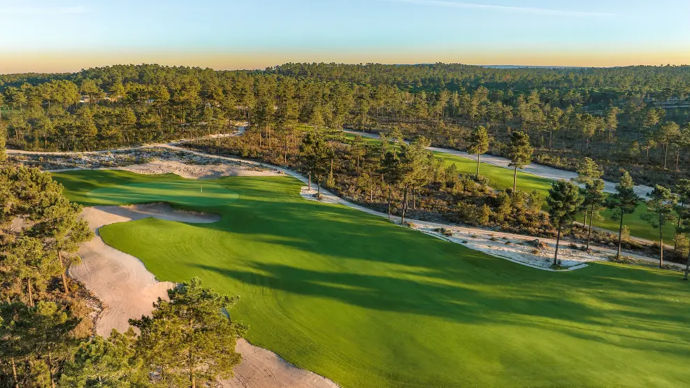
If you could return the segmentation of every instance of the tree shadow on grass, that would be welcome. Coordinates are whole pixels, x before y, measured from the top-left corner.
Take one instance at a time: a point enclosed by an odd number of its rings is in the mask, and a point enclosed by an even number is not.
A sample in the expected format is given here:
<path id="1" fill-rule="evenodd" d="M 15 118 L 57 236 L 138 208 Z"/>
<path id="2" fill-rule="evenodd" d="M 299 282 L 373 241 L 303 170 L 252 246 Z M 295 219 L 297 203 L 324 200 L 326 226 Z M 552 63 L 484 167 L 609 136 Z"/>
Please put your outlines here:
<path id="1" fill-rule="evenodd" d="M 615 311 L 606 311 L 574 301 L 521 292 L 515 286 L 489 292 L 477 290 L 468 285 L 458 284 L 451 285 L 430 283 L 394 277 L 306 270 L 283 265 L 253 264 L 251 272 L 196 264 L 196 268 L 217 273 L 244 283 L 295 294 L 333 299 L 340 302 L 378 311 L 402 313 L 441 318 L 460 323 L 492 325 L 496 324 L 535 328 L 559 333 L 583 340 L 604 343 L 632 350 L 670 352 L 680 356 L 686 356 L 690 348 L 690 338 L 682 318 L 677 316 L 666 316 L 653 313 L 639 315 L 625 310 Z M 639 318 L 657 320 L 645 323 L 638 322 Z M 667 326 L 655 324 L 660 321 L 668 322 Z"/>

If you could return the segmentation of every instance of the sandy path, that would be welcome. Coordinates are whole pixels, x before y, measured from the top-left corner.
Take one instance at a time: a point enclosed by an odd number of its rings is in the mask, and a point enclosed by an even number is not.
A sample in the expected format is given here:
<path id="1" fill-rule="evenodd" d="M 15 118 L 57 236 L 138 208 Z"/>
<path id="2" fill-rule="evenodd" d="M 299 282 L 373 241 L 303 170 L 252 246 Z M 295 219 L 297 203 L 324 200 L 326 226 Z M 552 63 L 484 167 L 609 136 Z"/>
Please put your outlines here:
<path id="1" fill-rule="evenodd" d="M 83 209 L 83 216 L 97 236 L 90 241 L 81 245 L 79 253 L 83 261 L 79 264 L 71 266 L 69 270 L 70 275 L 84 284 L 102 303 L 103 309 L 96 322 L 96 330 L 99 335 L 108 336 L 113 329 L 123 332 L 129 328 L 128 320 L 150 314 L 153 307 L 153 302 L 160 298 L 167 299 L 167 290 L 175 285 L 170 282 L 158 282 L 139 259 L 109 246 L 98 236 L 98 228 L 109 224 L 153 217 L 168 220 L 192 223 L 210 223 L 220 221 L 220 216 L 177 210 L 165 204 L 146 204 L 129 206 L 106 206 L 88 207 Z M 235 375 L 232 379 L 222 382 L 223 387 L 252 387 L 263 388 L 284 387 L 327 388 L 338 387 L 334 382 L 314 373 L 297 367 L 287 362 L 271 351 L 255 346 L 240 337 L 235 350 L 242 354 L 242 362 L 234 370 Z"/>
<path id="2" fill-rule="evenodd" d="M 519 170 L 521 171 L 544 178 L 556 180 L 562 179 L 569 180 L 577 178 L 577 173 L 567 170 L 559 169 L 535 163 L 532 163 Z M 503 157 L 487 154 L 481 155 L 481 162 L 505 168 L 512 169 L 509 165 L 510 161 Z M 476 156 L 463 151 L 437 147 L 428 147 L 429 151 L 444 153 L 462 157 L 476 161 Z M 644 185 L 636 185 L 634 188 L 636 194 L 642 197 L 648 197 L 654 188 Z M 379 139 L 378 134 L 349 130 L 345 130 L 344 132 L 365 137 Z M 608 193 L 615 193 L 615 187 L 617 183 L 604 180 L 605 184 L 604 191 Z"/>

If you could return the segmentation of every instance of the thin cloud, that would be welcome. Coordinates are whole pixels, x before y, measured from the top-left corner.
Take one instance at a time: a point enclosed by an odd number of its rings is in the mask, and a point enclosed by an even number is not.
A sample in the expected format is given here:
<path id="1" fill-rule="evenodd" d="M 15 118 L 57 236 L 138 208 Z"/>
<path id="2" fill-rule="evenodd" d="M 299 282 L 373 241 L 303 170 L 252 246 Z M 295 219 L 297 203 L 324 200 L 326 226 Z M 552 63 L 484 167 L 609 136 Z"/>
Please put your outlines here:
<path id="1" fill-rule="evenodd" d="M 63 15 L 70 14 L 82 14 L 87 13 L 87 9 L 82 6 L 72 6 L 70 7 L 0 7 L 0 15 L 40 15 L 59 14 Z"/>
<path id="2" fill-rule="evenodd" d="M 413 4 L 427 6 L 462 9 L 476 9 L 489 11 L 508 12 L 529 14 L 555 16 L 599 17 L 615 16 L 612 13 L 568 10 L 545 8 L 501 5 L 495 4 L 486 4 L 466 2 L 459 2 L 443 0 L 385 0 L 389 2 Z"/>

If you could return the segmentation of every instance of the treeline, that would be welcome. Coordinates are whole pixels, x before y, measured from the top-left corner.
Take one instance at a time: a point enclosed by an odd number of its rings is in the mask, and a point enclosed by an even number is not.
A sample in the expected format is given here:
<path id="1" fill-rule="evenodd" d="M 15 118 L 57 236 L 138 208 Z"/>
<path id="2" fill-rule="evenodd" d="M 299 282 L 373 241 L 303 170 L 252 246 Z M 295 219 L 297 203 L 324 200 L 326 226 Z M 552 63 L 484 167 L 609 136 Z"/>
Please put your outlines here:
<path id="1" fill-rule="evenodd" d="M 71 74 L 0 76 L 0 111 L 8 129 L 8 145 L 21 148 L 83 150 L 193 136 L 223 131 L 235 120 L 265 127 L 269 130 L 295 122 L 333 128 L 350 127 L 359 129 L 389 131 L 398 127 L 406 138 L 425 136 L 435 145 L 466 149 L 468 133 L 479 125 L 485 126 L 494 139 L 488 152 L 504 155 L 511 133 L 518 129 L 532 137 L 536 161 L 574 170 L 581 157 L 588 156 L 604 167 L 605 176 L 615 179 L 621 167 L 628 169 L 635 180 L 645 184 L 668 183 L 689 176 L 690 150 L 690 66 L 636 67 L 601 69 L 570 68 L 558 69 L 499 69 L 455 64 L 398 65 L 287 64 L 262 71 L 215 71 L 208 69 L 148 65 L 95 68 Z"/>
<path id="2" fill-rule="evenodd" d="M 231 376 L 233 367 L 239 363 L 240 355 L 235 352 L 235 341 L 244 331 L 243 327 L 230 319 L 228 312 L 234 300 L 203 288 L 197 280 L 182 284 L 169 291 L 169 300 L 158 300 L 151 315 L 129 321 L 139 334 L 131 330 L 125 333 L 114 331 L 107 339 L 94 334 L 94 320 L 98 313 L 98 302 L 78 283 L 66 276 L 67 267 L 79 261 L 77 253 L 79 244 L 93 237 L 81 215 L 81 208 L 64 198 L 62 186 L 51 179 L 50 175 L 35 169 L 3 164 L 4 149 L 0 146 L 0 387 L 84 387 L 203 386 Z"/>

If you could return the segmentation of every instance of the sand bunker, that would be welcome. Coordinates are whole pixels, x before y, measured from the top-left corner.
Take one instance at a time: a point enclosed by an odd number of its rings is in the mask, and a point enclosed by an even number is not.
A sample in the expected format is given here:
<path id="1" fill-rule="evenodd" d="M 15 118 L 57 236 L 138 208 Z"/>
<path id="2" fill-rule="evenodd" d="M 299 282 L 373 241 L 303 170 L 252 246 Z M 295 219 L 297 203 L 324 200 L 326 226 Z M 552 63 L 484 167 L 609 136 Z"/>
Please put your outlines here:
<path id="1" fill-rule="evenodd" d="M 242 362 L 234 370 L 235 375 L 232 379 L 222 382 L 223 387 L 240 388 L 256 387 L 261 388 L 326 388 L 339 387 L 334 382 L 310 371 L 298 368 L 287 362 L 271 351 L 252 345 L 243 339 L 239 339 L 235 350 L 242 354 Z"/>
<path id="2" fill-rule="evenodd" d="M 84 284 L 102 303 L 103 310 L 96 323 L 96 332 L 105 337 L 114 329 L 125 332 L 129 327 L 128 319 L 150 314 L 157 297 L 167 299 L 167 290 L 175 285 L 170 282 L 158 282 L 139 259 L 109 246 L 98 235 L 90 241 L 83 244 L 80 248 L 81 263 L 70 267 L 68 274 Z M 310 388 L 337 387 L 334 382 L 314 373 L 297 367 L 287 362 L 271 351 L 252 345 L 243 339 L 238 339 L 236 350 L 242 354 L 242 363 L 235 368 L 235 375 L 232 379 L 222 382 L 223 387 L 256 387 L 260 388 L 285 387 L 306 387 Z M 100 227 L 113 223 L 130 221 L 151 217 L 174 221 L 194 223 L 210 223 L 219 221 L 220 217 L 216 215 L 177 210 L 166 204 L 145 204 L 128 206 L 106 206 L 88 207 L 83 209 L 83 216 L 93 231 L 97 234 Z"/>
<path id="3" fill-rule="evenodd" d="M 186 164 L 182 162 L 173 160 L 154 160 L 148 163 L 127 166 L 118 168 L 120 169 L 141 174 L 158 174 L 173 173 L 182 177 L 191 179 L 206 178 L 215 178 L 227 176 L 272 176 L 281 175 L 278 171 L 263 169 L 248 165 L 236 164 L 210 164 L 206 165 L 192 164 Z"/>
<path id="4" fill-rule="evenodd" d="M 84 284 L 103 303 L 103 310 L 95 325 L 97 333 L 107 337 L 113 328 L 123 332 L 129 327 L 128 320 L 151 312 L 153 302 L 159 297 L 167 297 L 167 290 L 174 285 L 168 282 L 158 282 L 152 274 L 148 272 L 142 262 L 137 258 L 106 245 L 100 237 L 96 237 L 80 246 L 79 254 L 82 258 L 82 263 L 70 267 L 69 272 L 71 276 Z M 168 220 L 195 223 L 207 223 L 219 221 L 219 216 L 176 210 L 165 204 L 149 204 L 130 206 L 101 206 L 84 208 L 82 215 L 96 235 L 100 227 L 110 224 L 152 217 Z"/>

